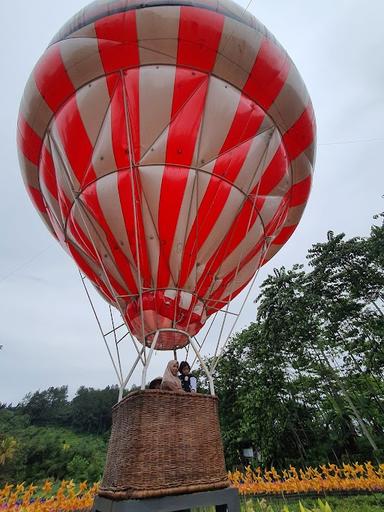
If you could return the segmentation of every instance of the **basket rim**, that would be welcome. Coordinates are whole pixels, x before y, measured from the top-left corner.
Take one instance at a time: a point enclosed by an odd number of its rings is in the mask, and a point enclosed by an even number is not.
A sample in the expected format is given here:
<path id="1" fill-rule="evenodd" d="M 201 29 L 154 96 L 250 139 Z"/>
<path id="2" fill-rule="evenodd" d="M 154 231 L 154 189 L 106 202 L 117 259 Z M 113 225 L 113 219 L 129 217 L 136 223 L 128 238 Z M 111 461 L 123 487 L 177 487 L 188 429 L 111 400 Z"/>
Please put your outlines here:
<path id="1" fill-rule="evenodd" d="M 196 393 L 198 392 L 189 393 L 182 390 L 178 391 L 173 391 L 157 389 L 140 389 L 131 391 L 119 402 L 112 406 L 112 410 L 117 409 L 122 406 L 128 401 L 142 397 L 146 396 L 153 395 L 183 397 L 187 399 L 199 400 L 203 400 L 218 401 L 218 397 L 216 395 L 212 395 L 203 393 Z"/>

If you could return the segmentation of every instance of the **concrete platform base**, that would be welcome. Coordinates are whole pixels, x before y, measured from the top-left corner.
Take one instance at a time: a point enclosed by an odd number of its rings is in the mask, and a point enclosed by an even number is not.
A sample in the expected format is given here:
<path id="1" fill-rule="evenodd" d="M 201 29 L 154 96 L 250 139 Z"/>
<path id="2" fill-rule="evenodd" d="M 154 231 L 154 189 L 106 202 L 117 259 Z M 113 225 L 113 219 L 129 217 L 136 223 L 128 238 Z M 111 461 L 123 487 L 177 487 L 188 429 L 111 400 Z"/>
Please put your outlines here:
<path id="1" fill-rule="evenodd" d="M 125 500 L 117 501 L 97 496 L 94 501 L 92 512 L 190 512 L 191 508 L 211 506 L 215 506 L 217 512 L 240 512 L 240 502 L 238 492 L 235 488 L 228 488 L 220 490 L 212 491 L 161 497 L 136 500 Z"/>

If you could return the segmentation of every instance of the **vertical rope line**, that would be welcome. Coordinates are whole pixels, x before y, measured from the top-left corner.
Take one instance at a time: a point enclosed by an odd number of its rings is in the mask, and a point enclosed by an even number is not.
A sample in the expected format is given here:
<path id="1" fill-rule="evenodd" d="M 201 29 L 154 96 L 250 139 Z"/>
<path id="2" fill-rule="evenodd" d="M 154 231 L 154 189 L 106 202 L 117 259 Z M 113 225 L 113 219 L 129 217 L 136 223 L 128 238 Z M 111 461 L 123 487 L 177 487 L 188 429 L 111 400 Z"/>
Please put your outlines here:
<path id="1" fill-rule="evenodd" d="M 117 307 L 120 312 L 122 318 L 125 324 L 125 319 L 117 296 L 113 287 L 111 283 L 101 256 L 99 253 L 85 217 L 86 217 L 90 224 L 94 228 L 97 235 L 97 230 L 93 225 L 92 221 L 89 217 L 87 212 L 78 195 L 76 195 L 73 184 L 70 177 L 64 161 L 63 160 L 59 148 L 58 148 L 54 139 L 52 139 L 52 143 L 53 142 L 58 155 L 61 161 L 64 171 L 64 176 L 66 177 L 68 184 L 73 196 L 72 198 L 74 203 L 78 205 L 79 212 L 85 226 L 87 233 L 97 257 L 99 263 L 104 274 L 109 290 L 115 301 Z M 131 338 L 138 354 L 139 352 L 135 342 L 134 341 L 132 335 Z M 104 242 L 100 239 L 101 244 L 104 246 Z M 109 252 L 106 247 L 105 249 L 108 254 Z"/>
<path id="2" fill-rule="evenodd" d="M 103 328 L 102 330 L 101 324 L 94 306 L 87 288 L 85 282 L 85 277 L 84 279 L 79 269 L 79 274 L 85 291 L 87 296 L 93 312 L 100 331 L 102 336 L 110 358 L 114 368 L 118 381 L 121 387 L 122 381 L 122 376 L 120 376 L 114 360 L 111 351 L 104 335 Z"/>
<path id="3" fill-rule="evenodd" d="M 137 276 L 139 292 L 140 311 L 142 331 L 142 338 L 144 346 L 146 342 L 145 337 L 144 312 L 143 309 L 143 297 L 141 268 L 140 249 L 138 235 L 138 227 L 136 201 L 136 186 L 133 175 L 136 168 L 134 164 L 134 158 L 132 146 L 132 136 L 130 128 L 129 115 L 129 107 L 126 94 L 125 84 L 123 72 L 120 69 L 120 75 L 122 84 L 124 105 L 124 113 L 128 145 L 128 153 L 130 164 L 130 173 L 132 196 L 133 209 L 135 222 L 135 240 L 136 246 L 137 268 Z M 144 350 L 144 361 L 146 361 L 146 353 Z"/>
<path id="4" fill-rule="evenodd" d="M 120 353 L 118 345 L 116 331 L 113 316 L 112 312 L 112 308 L 110 304 L 109 303 L 109 308 L 111 323 L 112 325 L 114 338 L 116 351 L 118 362 L 119 369 L 121 377 L 121 380 L 123 380 L 123 375 L 120 357 Z"/>
<path id="5" fill-rule="evenodd" d="M 239 312 L 223 345 L 216 359 L 212 365 L 210 372 L 213 374 L 221 357 L 225 347 L 227 344 L 233 332 L 236 325 L 241 314 L 245 304 L 253 287 L 261 267 L 259 266 L 252 280 L 251 284 L 245 297 L 243 301 Z M 263 257 L 267 253 L 272 242 L 271 238 L 266 244 L 265 242 L 263 253 Z"/>

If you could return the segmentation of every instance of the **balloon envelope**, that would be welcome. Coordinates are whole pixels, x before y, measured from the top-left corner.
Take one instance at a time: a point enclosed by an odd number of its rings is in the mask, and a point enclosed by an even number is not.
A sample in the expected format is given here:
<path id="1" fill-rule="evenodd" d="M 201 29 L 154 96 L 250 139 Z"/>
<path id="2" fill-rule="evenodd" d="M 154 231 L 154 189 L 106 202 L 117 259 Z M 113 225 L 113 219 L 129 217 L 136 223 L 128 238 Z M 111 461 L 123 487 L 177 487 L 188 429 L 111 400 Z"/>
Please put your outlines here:
<path id="1" fill-rule="evenodd" d="M 293 63 L 275 39 L 252 15 L 230 1 L 214 2 L 210 0 L 138 2 L 130 0 L 111 0 L 90 4 L 63 27 L 38 62 L 26 86 L 18 120 L 18 144 L 23 177 L 31 199 L 49 229 L 107 301 L 119 307 L 134 335 L 140 340 L 151 340 L 156 329 L 173 327 L 194 336 L 204 324 L 207 317 L 224 306 L 243 289 L 260 266 L 271 258 L 291 236 L 301 217 L 310 190 L 315 148 L 315 120 L 308 93 Z M 169 349 L 185 345 L 189 339 L 182 334 L 162 333 L 156 348 Z"/>

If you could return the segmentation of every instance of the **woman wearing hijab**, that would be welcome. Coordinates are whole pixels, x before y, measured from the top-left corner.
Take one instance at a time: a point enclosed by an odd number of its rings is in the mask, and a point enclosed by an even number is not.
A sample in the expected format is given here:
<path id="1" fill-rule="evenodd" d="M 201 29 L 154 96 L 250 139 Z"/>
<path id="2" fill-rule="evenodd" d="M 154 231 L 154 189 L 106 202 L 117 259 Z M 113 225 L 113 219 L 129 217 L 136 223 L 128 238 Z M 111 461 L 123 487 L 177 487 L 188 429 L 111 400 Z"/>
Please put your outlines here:
<path id="1" fill-rule="evenodd" d="M 177 375 L 178 373 L 178 362 L 175 360 L 171 360 L 167 365 L 163 377 L 161 387 L 162 390 L 175 391 L 182 391 L 182 388 L 180 380 Z"/>

